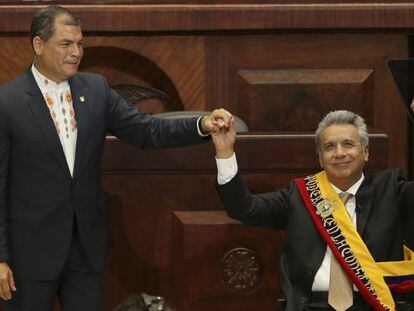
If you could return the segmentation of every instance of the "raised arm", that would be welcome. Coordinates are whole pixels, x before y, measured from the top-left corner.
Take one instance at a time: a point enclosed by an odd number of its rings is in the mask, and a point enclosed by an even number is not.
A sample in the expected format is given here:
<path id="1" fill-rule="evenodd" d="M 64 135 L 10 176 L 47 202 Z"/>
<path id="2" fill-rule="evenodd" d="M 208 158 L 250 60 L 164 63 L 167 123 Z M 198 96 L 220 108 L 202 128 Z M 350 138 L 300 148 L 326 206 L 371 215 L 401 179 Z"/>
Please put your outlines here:
<path id="1" fill-rule="evenodd" d="M 102 82 L 106 93 L 105 100 L 107 104 L 107 128 L 108 132 L 121 139 L 127 141 L 140 148 L 163 148 L 185 146 L 204 142 L 209 139 L 209 133 L 215 132 L 221 129 L 227 129 L 229 126 L 231 114 L 223 109 L 216 109 L 208 116 L 201 118 L 190 118 L 168 119 L 158 118 L 147 113 L 140 112 L 136 106 L 129 104 L 113 90 L 108 87 L 106 80 L 102 76 Z"/>
<path id="2" fill-rule="evenodd" d="M 289 187 L 276 192 L 257 194 L 251 194 L 238 171 L 237 161 L 234 151 L 234 146 L 236 139 L 236 133 L 234 120 L 231 120 L 229 131 L 221 130 L 212 134 L 212 139 L 215 147 L 218 172 L 217 181 L 217 189 L 228 215 L 248 225 L 281 230 L 285 228 L 287 217 L 289 202 Z"/>

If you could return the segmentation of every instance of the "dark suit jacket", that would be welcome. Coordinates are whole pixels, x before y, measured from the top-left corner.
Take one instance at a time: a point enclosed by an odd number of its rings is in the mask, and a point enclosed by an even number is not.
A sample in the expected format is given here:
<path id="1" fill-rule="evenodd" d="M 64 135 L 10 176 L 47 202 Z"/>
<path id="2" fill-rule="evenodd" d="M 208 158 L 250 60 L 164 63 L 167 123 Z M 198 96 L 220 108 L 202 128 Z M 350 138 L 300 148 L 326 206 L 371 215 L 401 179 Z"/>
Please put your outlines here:
<path id="1" fill-rule="evenodd" d="M 107 132 L 140 148 L 154 148 L 179 146 L 199 143 L 204 140 L 197 134 L 196 118 L 177 120 L 162 120 L 138 111 L 136 107 L 128 105 L 124 100 L 108 87 L 106 80 L 101 75 L 80 73 L 69 79 L 78 128 L 74 175 L 72 179 L 61 144 L 47 106 L 30 70 L 16 79 L 0 87 L 0 261 L 8 261 L 17 276 L 34 279 L 50 279 L 56 277 L 61 269 L 67 256 L 72 234 L 73 224 L 75 218 L 88 259 L 95 270 L 103 271 L 105 263 L 106 241 L 105 204 L 100 178 L 100 168 L 103 149 Z"/>
<path id="2" fill-rule="evenodd" d="M 278 230 L 286 230 L 287 234 L 281 257 L 281 275 L 280 286 L 288 301 L 286 311 L 303 310 L 311 295 L 311 289 L 315 275 L 321 264 L 324 257 L 327 245 L 317 231 L 308 211 L 305 207 L 296 184 L 292 181 L 288 187 L 276 192 L 254 195 L 249 192 L 239 173 L 228 183 L 217 187 L 229 216 L 239 220 L 248 225 L 256 226 Z M 403 238 L 412 249 L 414 244 L 414 183 L 406 181 L 402 176 L 400 171 L 394 170 L 380 173 L 373 175 L 365 174 L 365 178 L 356 195 L 357 229 L 362 238 L 376 261 L 403 260 Z"/>

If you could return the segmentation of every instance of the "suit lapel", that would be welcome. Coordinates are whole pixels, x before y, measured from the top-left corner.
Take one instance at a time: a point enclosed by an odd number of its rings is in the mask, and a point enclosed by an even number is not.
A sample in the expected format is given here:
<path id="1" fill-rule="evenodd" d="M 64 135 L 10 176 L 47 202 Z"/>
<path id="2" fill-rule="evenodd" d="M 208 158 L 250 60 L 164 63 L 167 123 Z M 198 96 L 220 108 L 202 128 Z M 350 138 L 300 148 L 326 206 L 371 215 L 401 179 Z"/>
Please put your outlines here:
<path id="1" fill-rule="evenodd" d="M 358 233 L 362 236 L 365 228 L 368 217 L 372 208 L 373 192 L 374 191 L 372 181 L 369 175 L 365 174 L 364 180 L 356 195 L 357 222 L 357 229 Z"/>
<path id="2" fill-rule="evenodd" d="M 59 165 L 68 177 L 71 178 L 70 173 L 61 143 L 54 124 L 50 114 L 50 112 L 46 104 L 43 96 L 34 78 L 30 69 L 25 73 L 26 87 L 26 92 L 29 96 L 28 97 L 27 105 L 32 112 L 40 127 L 42 132 L 45 137 L 47 142 Z"/>
<path id="3" fill-rule="evenodd" d="M 87 130 L 88 106 L 90 103 L 90 99 L 88 95 L 85 91 L 84 87 L 76 76 L 69 79 L 73 103 L 77 125 L 77 138 L 75 158 L 74 173 L 74 180 L 78 177 L 82 166 L 83 159 L 85 155 L 84 153 L 85 145 L 87 138 Z"/>

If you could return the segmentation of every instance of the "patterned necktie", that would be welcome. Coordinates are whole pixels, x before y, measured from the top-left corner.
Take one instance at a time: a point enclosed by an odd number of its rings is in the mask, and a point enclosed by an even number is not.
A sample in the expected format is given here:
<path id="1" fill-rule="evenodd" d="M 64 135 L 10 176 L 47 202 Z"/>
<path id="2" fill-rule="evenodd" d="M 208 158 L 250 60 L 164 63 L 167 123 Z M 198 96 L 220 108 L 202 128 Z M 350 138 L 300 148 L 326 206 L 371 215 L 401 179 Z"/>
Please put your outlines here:
<path id="1" fill-rule="evenodd" d="M 334 309 L 338 311 L 345 311 L 353 305 L 353 292 L 352 283 L 348 276 L 345 273 L 332 253 L 331 261 L 330 278 L 330 282 L 328 298 L 328 302 L 330 306 Z M 344 192 L 339 194 L 340 197 L 344 204 L 345 205 L 347 201 L 352 195 Z"/>

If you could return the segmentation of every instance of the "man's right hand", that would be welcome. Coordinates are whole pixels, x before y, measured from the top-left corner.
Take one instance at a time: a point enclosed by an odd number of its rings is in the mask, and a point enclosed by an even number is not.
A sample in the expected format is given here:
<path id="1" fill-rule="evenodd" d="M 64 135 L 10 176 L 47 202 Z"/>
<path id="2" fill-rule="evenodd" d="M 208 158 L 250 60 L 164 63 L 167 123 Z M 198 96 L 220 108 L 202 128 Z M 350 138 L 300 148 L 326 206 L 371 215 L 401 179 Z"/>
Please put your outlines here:
<path id="1" fill-rule="evenodd" d="M 222 159 L 226 159 L 232 156 L 234 152 L 234 145 L 236 137 L 236 132 L 235 121 L 234 117 L 231 117 L 230 124 L 228 129 L 220 129 L 219 131 L 211 133 L 212 140 L 214 144 L 216 151 L 217 158 Z"/>
<path id="2" fill-rule="evenodd" d="M 12 291 L 16 291 L 12 270 L 10 268 L 7 263 L 1 261 L 0 266 L 0 297 L 5 300 L 8 300 L 12 298 L 12 294 L 11 293 Z"/>

